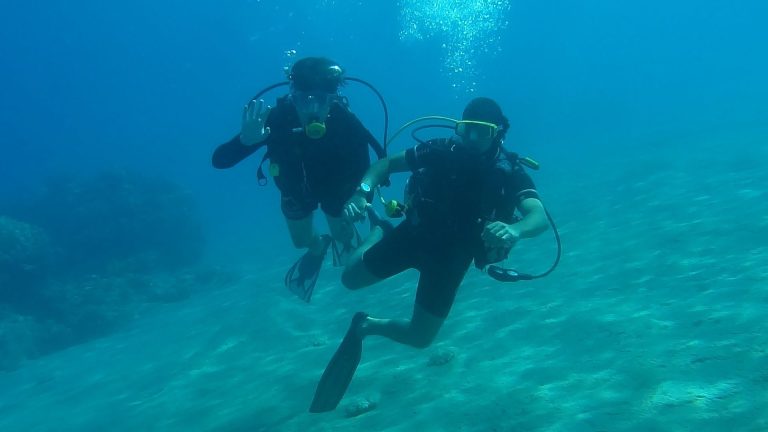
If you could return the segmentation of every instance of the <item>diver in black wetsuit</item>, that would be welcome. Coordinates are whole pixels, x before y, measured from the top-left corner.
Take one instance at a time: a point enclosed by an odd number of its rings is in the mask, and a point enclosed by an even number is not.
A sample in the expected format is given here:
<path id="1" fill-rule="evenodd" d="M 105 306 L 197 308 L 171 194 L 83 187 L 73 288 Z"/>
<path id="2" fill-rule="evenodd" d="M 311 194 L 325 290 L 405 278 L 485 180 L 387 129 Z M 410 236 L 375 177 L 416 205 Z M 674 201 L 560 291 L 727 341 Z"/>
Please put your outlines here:
<path id="1" fill-rule="evenodd" d="M 213 154 L 212 163 L 215 168 L 230 168 L 263 147 L 268 147 L 264 159 L 270 159 L 269 171 L 281 193 L 281 206 L 294 246 L 309 250 L 286 274 L 286 285 L 303 300 L 309 301 L 324 258 L 331 243 L 335 240 L 341 245 L 341 258 L 353 250 L 354 228 L 351 222 L 341 217 L 344 204 L 354 192 L 361 178 L 370 165 L 368 146 L 372 146 L 380 158 L 384 156 L 383 148 L 356 116 L 349 109 L 345 98 L 338 93 L 345 79 L 343 70 L 338 64 L 326 58 L 310 57 L 296 61 L 288 74 L 290 93 L 278 99 L 275 107 L 265 106 L 263 99 L 254 98 L 243 109 L 241 132 L 228 142 L 219 146 Z M 319 205 L 325 215 L 332 235 L 318 235 L 313 226 L 312 215 Z M 259 167 L 259 182 L 266 180 Z"/>
<path id="2" fill-rule="evenodd" d="M 345 214 L 354 219 L 364 215 L 370 205 L 370 192 L 393 172 L 413 172 L 407 187 L 406 220 L 394 228 L 375 229 L 347 264 L 341 281 L 348 289 L 359 289 L 381 281 L 408 269 L 417 269 L 419 273 L 416 297 L 411 319 L 377 319 L 360 312 L 355 315 L 345 337 L 322 376 L 310 409 L 311 413 L 334 410 L 342 398 L 360 360 L 363 338 L 376 334 L 420 349 L 431 344 L 449 313 L 460 285 L 472 261 L 479 269 L 502 260 L 520 239 L 536 236 L 547 229 L 549 221 L 533 182 L 523 169 L 516 154 L 504 150 L 502 143 L 509 124 L 497 103 L 489 98 L 475 98 L 466 106 L 462 118 L 456 125 L 456 135 L 448 139 L 434 139 L 377 162 L 366 173 L 358 190 L 345 207 Z M 517 221 L 514 216 L 516 209 L 523 215 Z"/>

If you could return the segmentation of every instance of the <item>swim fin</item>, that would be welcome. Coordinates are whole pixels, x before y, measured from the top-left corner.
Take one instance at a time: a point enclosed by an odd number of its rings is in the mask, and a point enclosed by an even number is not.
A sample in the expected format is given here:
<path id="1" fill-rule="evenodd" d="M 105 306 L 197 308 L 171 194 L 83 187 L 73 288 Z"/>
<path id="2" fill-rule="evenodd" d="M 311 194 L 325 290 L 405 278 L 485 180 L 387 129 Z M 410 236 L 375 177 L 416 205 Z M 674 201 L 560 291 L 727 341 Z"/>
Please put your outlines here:
<path id="1" fill-rule="evenodd" d="M 337 407 L 344 395 L 360 362 L 362 353 L 362 338 L 356 333 L 368 315 L 362 312 L 357 312 L 353 317 L 349 328 L 343 340 L 327 366 L 317 386 L 313 400 L 309 409 L 310 413 L 319 413 L 333 411 Z"/>
<path id="2" fill-rule="evenodd" d="M 320 239 L 322 243 L 321 253 L 317 254 L 312 251 L 308 251 L 295 263 L 291 266 L 286 274 L 284 282 L 287 288 L 305 302 L 309 303 L 323 263 L 329 247 L 333 241 L 331 237 L 327 235 L 322 235 Z"/>

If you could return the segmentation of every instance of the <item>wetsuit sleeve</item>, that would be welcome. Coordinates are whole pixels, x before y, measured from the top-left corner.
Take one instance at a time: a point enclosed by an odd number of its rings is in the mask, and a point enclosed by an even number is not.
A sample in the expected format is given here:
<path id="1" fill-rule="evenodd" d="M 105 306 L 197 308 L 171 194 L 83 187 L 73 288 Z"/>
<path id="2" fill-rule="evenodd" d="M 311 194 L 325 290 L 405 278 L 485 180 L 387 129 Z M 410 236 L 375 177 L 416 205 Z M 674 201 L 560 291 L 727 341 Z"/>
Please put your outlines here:
<path id="1" fill-rule="evenodd" d="M 268 136 L 265 140 L 260 143 L 250 146 L 246 146 L 241 142 L 239 133 L 232 138 L 232 139 L 216 148 L 212 156 L 212 164 L 214 168 L 221 169 L 231 168 L 267 144 L 273 139 L 272 135 Z M 285 106 L 279 99 L 276 105 L 269 114 L 265 123 L 265 127 L 273 127 L 280 122 L 285 110 L 281 108 Z"/>
<path id="2" fill-rule="evenodd" d="M 266 144 L 266 139 L 264 142 L 251 146 L 247 146 L 241 143 L 239 133 L 229 141 L 217 147 L 212 156 L 212 164 L 214 168 L 221 169 L 230 168 L 249 156 Z"/>
<path id="3" fill-rule="evenodd" d="M 432 164 L 436 163 L 441 153 L 444 149 L 445 144 L 438 140 L 431 140 L 424 143 L 420 143 L 413 147 L 405 151 L 405 158 L 409 168 L 411 171 L 415 172 Z"/>
<path id="4" fill-rule="evenodd" d="M 422 159 L 419 158 L 419 154 L 421 154 L 422 150 L 418 148 L 424 144 L 419 144 L 410 148 L 405 151 L 405 159 L 408 166 L 410 170 L 414 172 L 422 167 Z"/>
<path id="5" fill-rule="evenodd" d="M 508 178 L 507 191 L 507 196 L 511 201 L 509 204 L 515 207 L 519 206 L 522 201 L 529 198 L 540 199 L 534 183 L 530 176 L 525 171 L 523 167 L 519 164 L 515 164 Z"/>

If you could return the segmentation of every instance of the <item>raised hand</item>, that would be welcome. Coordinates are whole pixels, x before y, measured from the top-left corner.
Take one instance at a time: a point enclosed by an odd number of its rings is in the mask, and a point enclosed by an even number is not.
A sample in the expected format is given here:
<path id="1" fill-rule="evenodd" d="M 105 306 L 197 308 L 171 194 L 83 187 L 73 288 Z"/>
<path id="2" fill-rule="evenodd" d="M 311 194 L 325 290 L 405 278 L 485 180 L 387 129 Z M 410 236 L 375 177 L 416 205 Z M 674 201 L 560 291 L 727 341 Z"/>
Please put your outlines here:
<path id="1" fill-rule="evenodd" d="M 258 144 L 264 141 L 270 135 L 270 128 L 264 126 L 272 107 L 267 105 L 264 109 L 264 99 L 257 100 L 252 100 L 243 108 L 241 132 L 240 137 L 241 142 L 245 145 L 250 146 Z"/>

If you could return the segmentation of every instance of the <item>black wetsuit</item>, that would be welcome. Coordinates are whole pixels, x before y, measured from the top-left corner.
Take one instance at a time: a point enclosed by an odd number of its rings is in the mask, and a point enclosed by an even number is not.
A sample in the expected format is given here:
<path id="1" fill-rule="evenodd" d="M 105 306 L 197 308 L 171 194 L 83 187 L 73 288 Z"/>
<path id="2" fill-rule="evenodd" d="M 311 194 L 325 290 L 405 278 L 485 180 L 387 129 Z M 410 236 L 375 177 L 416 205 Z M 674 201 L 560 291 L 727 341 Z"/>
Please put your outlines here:
<path id="1" fill-rule="evenodd" d="M 214 168 L 230 168 L 266 145 L 267 156 L 270 160 L 270 171 L 281 194 L 281 209 L 286 218 L 296 220 L 305 218 L 320 205 L 325 213 L 334 217 L 339 217 L 347 200 L 354 192 L 370 164 L 368 146 L 380 147 L 379 143 L 347 107 L 337 102 L 332 103 L 326 123 L 326 134 L 320 139 L 309 138 L 304 132 L 294 106 L 285 98 L 281 98 L 269 114 L 265 124 L 271 131 L 269 137 L 262 143 L 252 146 L 246 146 L 241 143 L 239 135 L 216 149 L 212 158 Z"/>
<path id="2" fill-rule="evenodd" d="M 487 222 L 498 220 L 510 223 L 516 208 L 525 198 L 538 198 L 533 182 L 516 160 L 516 156 L 501 151 L 494 157 L 483 158 L 460 152 L 452 141 L 442 139 L 420 144 L 406 151 L 406 160 L 413 174 L 407 188 L 407 195 L 411 196 L 406 220 L 364 253 L 363 261 L 368 271 L 377 277 L 384 279 L 410 268 L 418 269 L 420 273 L 415 303 L 436 316 L 446 317 L 451 309 L 458 288 L 473 259 L 480 268 L 487 264 L 481 233 Z"/>

